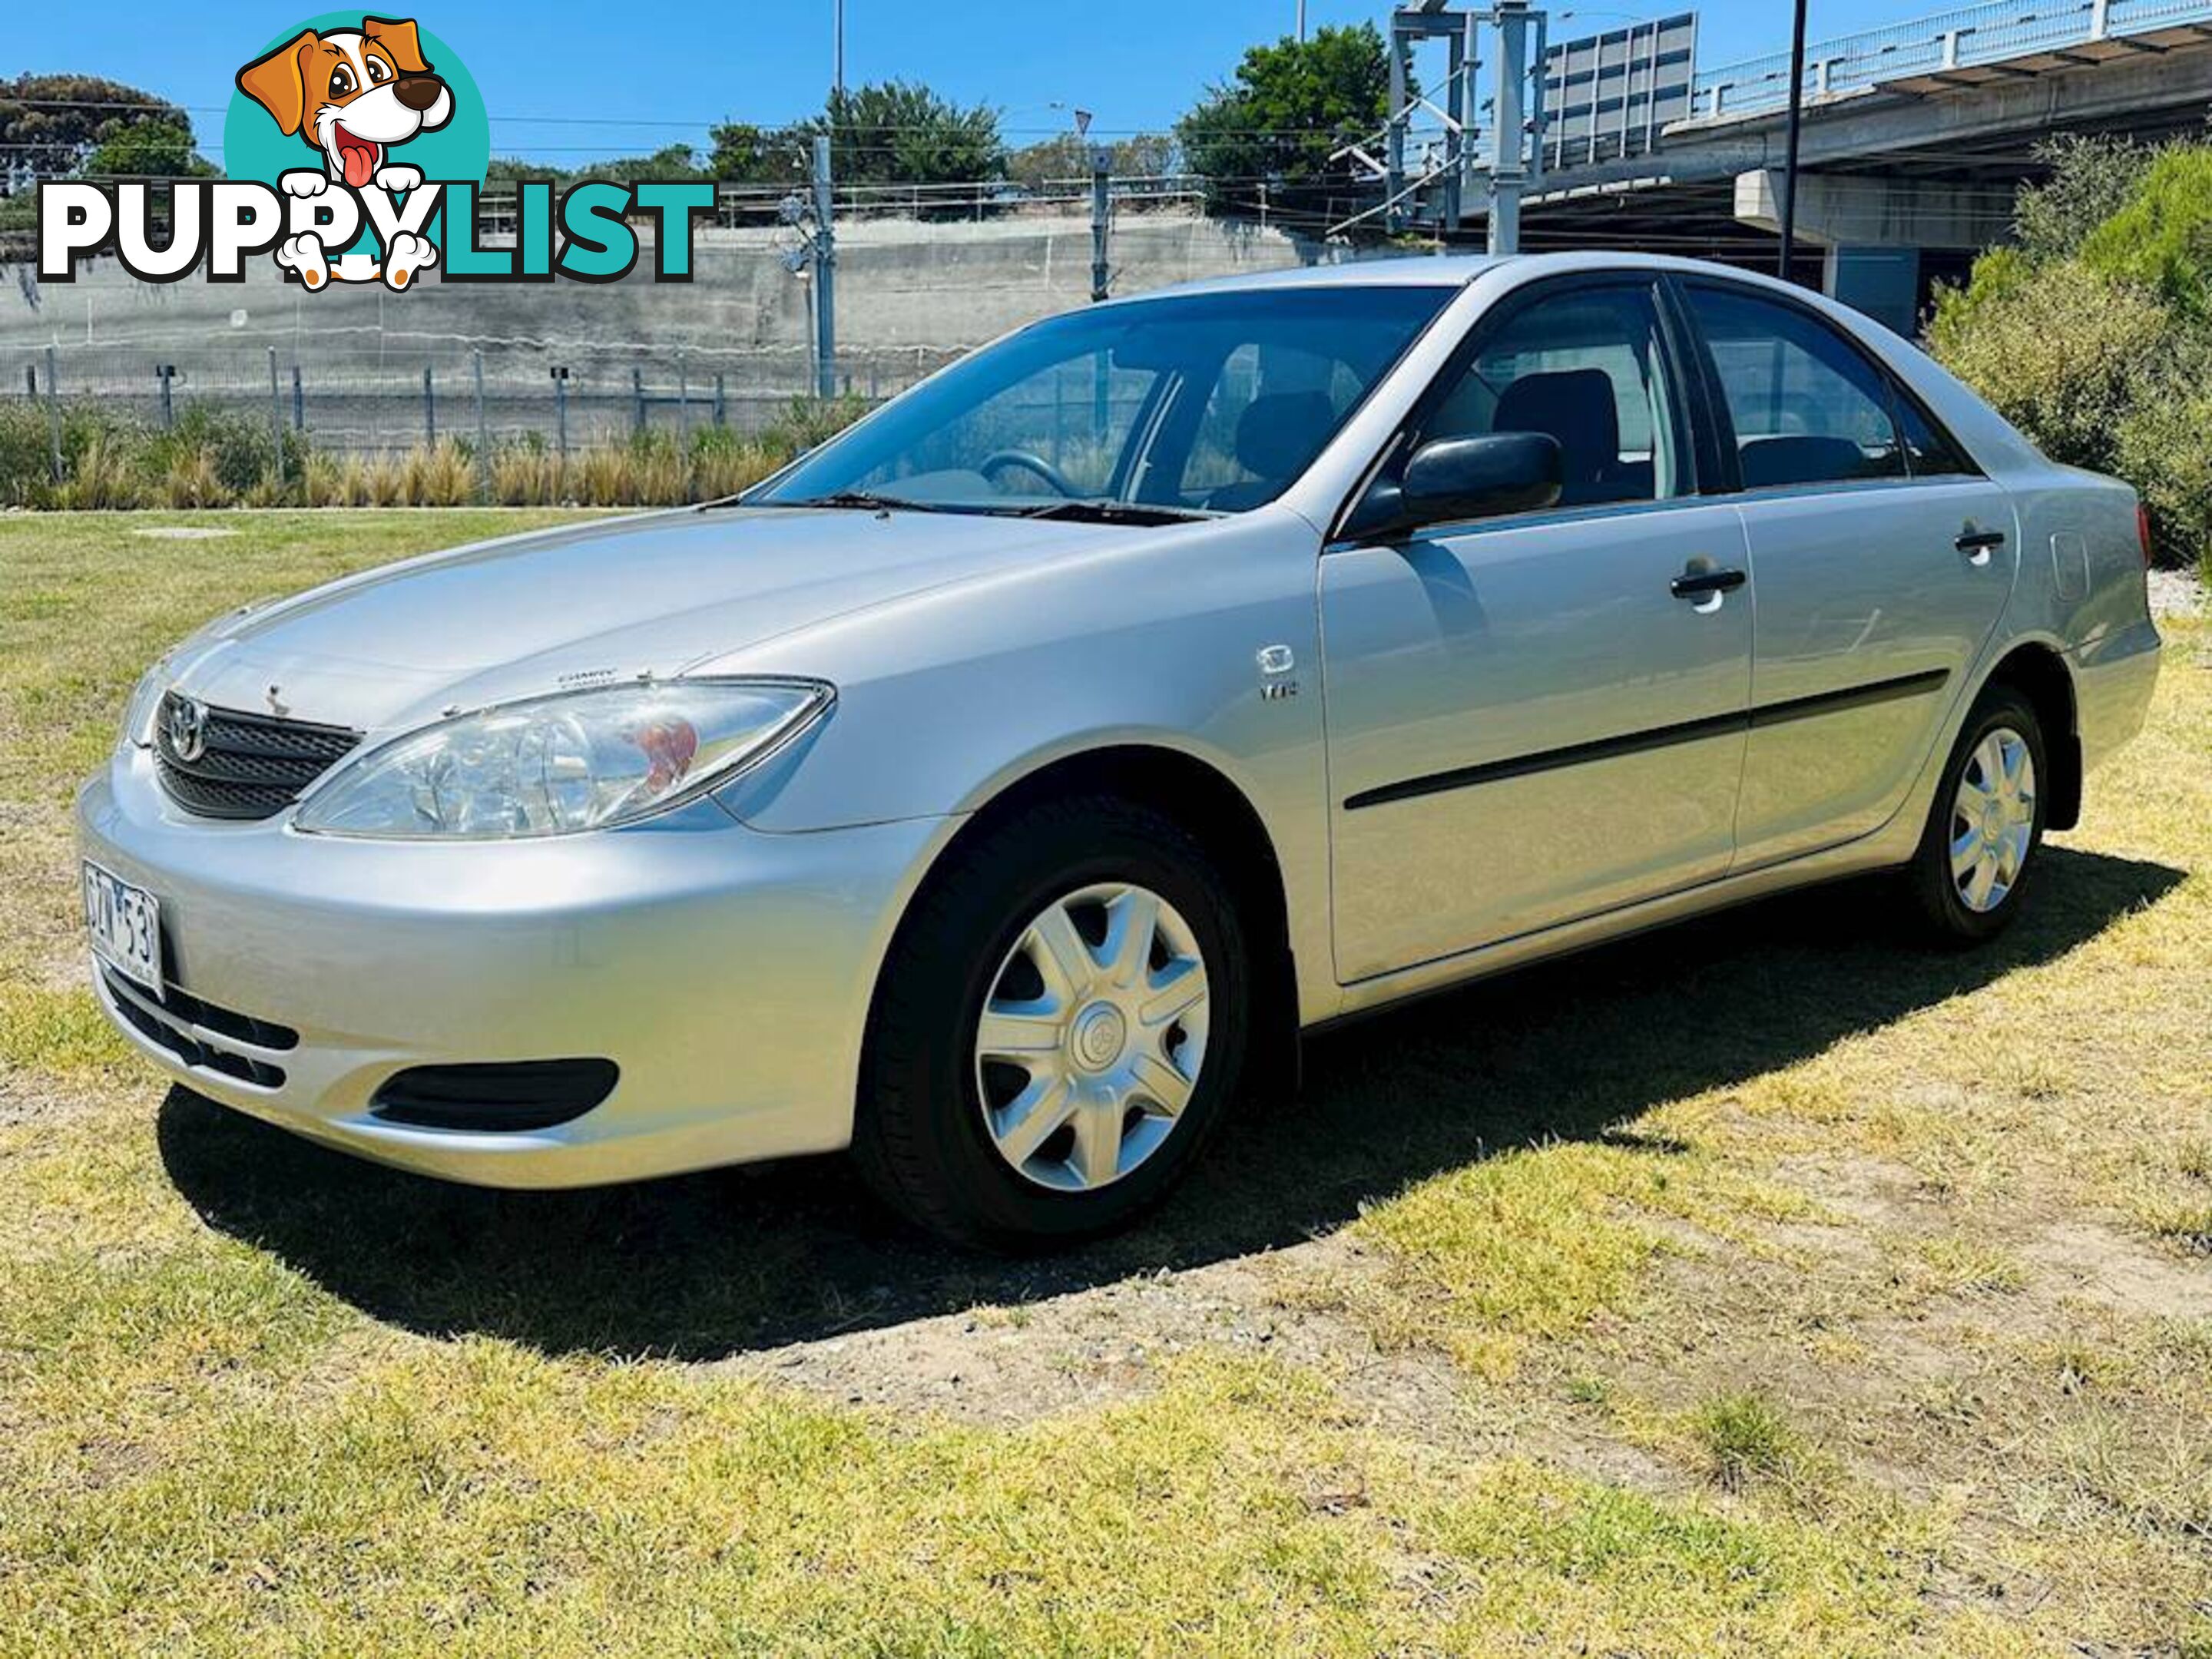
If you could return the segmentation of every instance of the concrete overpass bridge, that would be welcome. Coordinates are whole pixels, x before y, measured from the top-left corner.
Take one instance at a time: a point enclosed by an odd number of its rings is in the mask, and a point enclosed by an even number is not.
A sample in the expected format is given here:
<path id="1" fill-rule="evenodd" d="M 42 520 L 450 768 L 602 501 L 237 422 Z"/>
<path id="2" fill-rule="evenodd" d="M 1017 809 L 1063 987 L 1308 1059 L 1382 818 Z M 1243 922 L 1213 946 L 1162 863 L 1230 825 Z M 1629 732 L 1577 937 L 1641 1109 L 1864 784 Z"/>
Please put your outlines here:
<path id="1" fill-rule="evenodd" d="M 2034 146 L 2059 133 L 2106 133 L 2148 141 L 2204 129 L 2212 105 L 2212 0 L 1996 0 L 1808 46 L 1797 213 L 1798 276 L 1911 335 L 1936 281 L 1960 277 L 1975 252 L 2008 234 L 2016 187 L 2041 175 Z M 1601 72 L 1580 143 L 1557 145 L 1524 205 L 1521 241 L 1528 249 L 1626 245 L 1773 267 L 1790 68 L 1789 52 L 1695 70 L 1686 118 L 1653 127 L 1649 140 L 1631 140 L 1658 76 L 1638 76 L 1626 54 L 1611 87 Z M 1620 143 L 1603 141 L 1608 118 L 1618 115 Z"/>

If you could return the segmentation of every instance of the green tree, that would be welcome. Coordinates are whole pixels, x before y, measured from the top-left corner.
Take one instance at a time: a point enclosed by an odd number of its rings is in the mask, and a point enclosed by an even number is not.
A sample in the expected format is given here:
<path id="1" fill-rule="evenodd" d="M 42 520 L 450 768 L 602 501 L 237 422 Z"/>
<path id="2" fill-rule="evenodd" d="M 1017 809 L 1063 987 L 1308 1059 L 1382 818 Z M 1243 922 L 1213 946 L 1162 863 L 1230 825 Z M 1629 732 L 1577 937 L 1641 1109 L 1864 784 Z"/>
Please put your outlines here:
<path id="1" fill-rule="evenodd" d="M 532 181 L 557 182 L 564 176 L 561 169 L 550 164 L 524 158 L 494 156 L 487 162 L 486 182 Z"/>
<path id="2" fill-rule="evenodd" d="M 780 129 L 734 121 L 711 128 L 709 171 L 717 179 L 742 184 L 794 185 L 811 177 L 812 139 L 825 131 L 832 137 L 834 173 L 840 185 L 963 184 L 1003 177 L 1007 158 L 995 110 L 987 106 L 960 106 L 920 83 L 890 81 L 835 93 L 823 113 Z"/>
<path id="3" fill-rule="evenodd" d="M 84 160 L 79 170 L 88 177 L 190 178 L 211 176 L 216 170 L 196 152 L 190 126 L 162 120 L 150 120 L 126 126 L 100 143 Z"/>
<path id="4" fill-rule="evenodd" d="M 1006 158 L 1006 179 L 1032 191 L 1051 183 L 1089 179 L 1093 143 L 1073 133 L 1066 133 L 1017 149 Z M 1110 153 L 1109 171 L 1119 180 L 1159 178 L 1171 171 L 1175 159 L 1174 140 L 1166 134 L 1139 134 L 1115 140 L 1107 146 Z"/>
<path id="5" fill-rule="evenodd" d="M 708 167 L 714 179 L 735 184 L 794 185 L 807 178 L 811 166 L 808 153 L 811 133 L 806 126 L 770 130 L 749 123 L 728 123 L 711 127 L 708 136 L 712 149 Z"/>
<path id="6" fill-rule="evenodd" d="M 1249 49 L 1231 84 L 1218 86 L 1177 124 L 1176 135 L 1188 166 L 1207 179 L 1207 208 L 1215 213 L 1252 211 L 1264 181 L 1273 205 L 1282 211 L 1329 216 L 1355 195 L 1353 171 L 1347 163 L 1329 159 L 1346 143 L 1373 137 L 1390 116 L 1388 47 L 1376 27 L 1365 22 L 1346 27 L 1322 27 L 1304 42 L 1291 39 Z"/>
<path id="7" fill-rule="evenodd" d="M 139 88 L 98 76 L 61 73 L 22 75 L 13 79 L 0 78 L 0 174 L 27 167 L 37 178 L 57 178 L 76 171 L 103 147 L 118 143 L 135 128 L 151 125 L 184 136 L 183 154 L 191 155 L 191 123 L 184 110 Z M 176 154 L 173 141 L 166 149 L 157 147 L 143 154 Z"/>
<path id="8" fill-rule="evenodd" d="M 833 94 L 822 121 L 807 124 L 808 134 L 826 129 L 833 139 L 833 165 L 840 182 L 859 184 L 933 184 L 980 181 L 1003 176 L 1006 158 L 996 111 L 988 106 L 959 106 L 923 85 L 894 80 Z"/>
<path id="9" fill-rule="evenodd" d="M 487 181 L 543 181 L 563 184 L 595 179 L 621 182 L 701 180 L 714 176 L 699 164 L 694 148 L 677 143 L 644 156 L 617 156 L 586 162 L 568 169 L 517 157 L 493 157 L 487 167 Z"/>

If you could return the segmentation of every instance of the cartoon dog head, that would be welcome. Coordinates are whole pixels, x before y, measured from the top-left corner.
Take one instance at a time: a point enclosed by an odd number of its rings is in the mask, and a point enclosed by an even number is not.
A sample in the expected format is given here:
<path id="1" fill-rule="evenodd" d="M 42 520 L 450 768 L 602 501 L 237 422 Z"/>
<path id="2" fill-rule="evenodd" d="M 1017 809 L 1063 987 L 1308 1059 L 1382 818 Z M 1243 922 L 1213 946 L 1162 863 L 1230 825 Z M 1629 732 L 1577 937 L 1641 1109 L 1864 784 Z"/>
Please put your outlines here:
<path id="1" fill-rule="evenodd" d="M 451 91 L 422 56 L 415 21 L 365 17 L 359 30 L 303 31 L 296 39 L 240 69 L 236 78 L 240 89 L 268 110 L 285 135 L 296 134 L 325 158 L 328 175 L 357 189 L 368 185 L 384 165 L 391 148 L 448 123 L 454 109 Z"/>

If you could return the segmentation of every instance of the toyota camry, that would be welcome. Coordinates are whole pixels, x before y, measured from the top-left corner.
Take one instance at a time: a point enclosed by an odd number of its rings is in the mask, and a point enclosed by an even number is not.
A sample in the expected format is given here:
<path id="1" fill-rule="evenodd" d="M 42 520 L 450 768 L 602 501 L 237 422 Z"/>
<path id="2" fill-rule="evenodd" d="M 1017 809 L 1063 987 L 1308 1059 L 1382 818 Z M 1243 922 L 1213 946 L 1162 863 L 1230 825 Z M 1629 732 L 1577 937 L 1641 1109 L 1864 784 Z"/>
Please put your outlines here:
<path id="1" fill-rule="evenodd" d="M 838 1148 L 906 1215 L 954 1239 L 1020 1249 L 1119 1225 L 1177 1180 L 1230 1108 L 1284 1111 L 1300 1032 L 1403 998 L 1789 887 L 1876 871 L 1938 938 L 1985 940 L 2031 902 L 2043 835 L 2075 823 L 2088 774 L 2141 724 L 2157 668 L 2140 507 L 2124 484 L 2053 464 L 1916 348 L 1832 302 L 1763 277 L 1677 259 L 1577 255 L 1386 259 L 1192 285 L 1048 319 L 960 360 L 735 500 L 493 541 L 373 571 L 213 622 L 153 666 L 78 811 L 94 985 L 103 1009 L 149 1058 L 198 1093 L 342 1149 L 435 1176 L 510 1187 L 590 1184 Z"/>

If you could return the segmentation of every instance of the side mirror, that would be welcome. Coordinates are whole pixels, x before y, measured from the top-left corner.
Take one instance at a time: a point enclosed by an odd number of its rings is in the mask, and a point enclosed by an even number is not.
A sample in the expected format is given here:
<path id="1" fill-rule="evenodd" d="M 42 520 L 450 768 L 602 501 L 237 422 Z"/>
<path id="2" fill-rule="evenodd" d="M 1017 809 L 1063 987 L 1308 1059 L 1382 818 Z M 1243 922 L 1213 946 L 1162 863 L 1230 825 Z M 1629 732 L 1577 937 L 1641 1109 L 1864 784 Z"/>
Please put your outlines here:
<path id="1" fill-rule="evenodd" d="M 1380 540 L 1431 526 L 1542 508 L 1557 503 L 1563 487 L 1563 460 L 1558 441 L 1547 433 L 1510 432 L 1434 440 L 1420 446 L 1409 458 L 1398 481 L 1378 480 L 1346 523 L 1347 536 Z"/>

